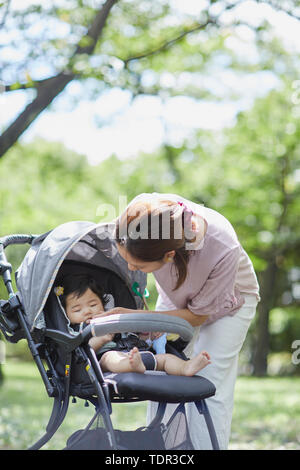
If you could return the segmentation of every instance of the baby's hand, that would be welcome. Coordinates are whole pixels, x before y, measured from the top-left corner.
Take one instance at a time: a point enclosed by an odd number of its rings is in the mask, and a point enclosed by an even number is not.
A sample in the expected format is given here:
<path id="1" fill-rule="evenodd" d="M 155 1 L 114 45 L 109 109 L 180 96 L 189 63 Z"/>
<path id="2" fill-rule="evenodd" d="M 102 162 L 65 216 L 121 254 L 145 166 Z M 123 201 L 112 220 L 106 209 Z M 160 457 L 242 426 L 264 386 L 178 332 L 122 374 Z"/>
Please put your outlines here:
<path id="1" fill-rule="evenodd" d="M 152 341 L 156 340 L 157 339 L 163 335 L 165 333 L 159 332 L 152 332 L 150 337 Z"/>
<path id="2" fill-rule="evenodd" d="M 102 336 L 99 338 L 104 339 L 102 340 L 106 342 L 104 343 L 112 341 L 114 336 L 114 334 L 107 334 Z"/>
<path id="3" fill-rule="evenodd" d="M 103 346 L 112 340 L 114 336 L 114 334 L 107 334 L 97 337 L 92 337 L 89 341 L 90 346 L 96 351 Z"/>

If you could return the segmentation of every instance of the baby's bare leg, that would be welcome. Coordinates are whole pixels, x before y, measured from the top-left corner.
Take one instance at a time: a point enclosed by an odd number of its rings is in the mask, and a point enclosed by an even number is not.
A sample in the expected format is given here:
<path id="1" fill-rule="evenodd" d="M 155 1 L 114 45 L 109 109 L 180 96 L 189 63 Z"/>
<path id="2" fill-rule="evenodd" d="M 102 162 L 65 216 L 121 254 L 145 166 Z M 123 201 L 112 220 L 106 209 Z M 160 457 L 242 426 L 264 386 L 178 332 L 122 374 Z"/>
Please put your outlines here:
<path id="1" fill-rule="evenodd" d="M 145 367 L 143 363 L 139 352 L 137 348 L 133 348 L 129 353 L 125 353 L 120 351 L 109 351 L 103 354 L 100 360 L 100 364 L 103 371 L 104 372 L 122 373 L 127 372 L 132 372 L 145 373 Z"/>
<path id="2" fill-rule="evenodd" d="M 164 371 L 171 375 L 193 376 L 207 365 L 210 364 L 210 358 L 208 354 L 204 351 L 193 358 L 187 361 L 185 361 L 174 355 L 170 354 L 160 354 L 156 355 L 157 363 L 157 370 Z"/>
<path id="3" fill-rule="evenodd" d="M 112 372 L 116 373 L 127 372 L 129 368 L 129 360 L 128 353 L 126 353 L 118 351 L 107 351 L 107 352 L 103 354 L 100 360 L 100 364 L 103 371 L 104 372 Z"/>

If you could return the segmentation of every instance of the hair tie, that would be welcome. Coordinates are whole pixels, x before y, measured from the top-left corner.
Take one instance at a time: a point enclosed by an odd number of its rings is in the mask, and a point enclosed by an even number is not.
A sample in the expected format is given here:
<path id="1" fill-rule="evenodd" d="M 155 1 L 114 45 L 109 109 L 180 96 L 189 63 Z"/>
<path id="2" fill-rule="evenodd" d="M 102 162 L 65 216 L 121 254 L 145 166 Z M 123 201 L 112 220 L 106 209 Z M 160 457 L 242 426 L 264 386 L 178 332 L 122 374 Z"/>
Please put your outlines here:
<path id="1" fill-rule="evenodd" d="M 194 212 L 183 203 L 184 202 L 178 201 L 178 204 L 182 207 L 182 211 L 184 218 L 184 224 L 185 224 L 184 228 L 187 228 L 192 230 L 192 225 L 191 220 L 194 214 Z"/>
<path id="2" fill-rule="evenodd" d="M 64 294 L 64 287 L 62 286 L 58 286 L 54 288 L 54 291 L 57 296 L 60 296 Z"/>
<path id="3" fill-rule="evenodd" d="M 194 216 L 194 212 L 189 208 L 188 208 L 184 202 L 178 201 L 178 204 L 182 207 L 183 221 L 183 227 L 185 239 L 185 247 L 187 248 L 191 241 L 195 236 L 195 228 L 193 228 L 192 217 Z"/>

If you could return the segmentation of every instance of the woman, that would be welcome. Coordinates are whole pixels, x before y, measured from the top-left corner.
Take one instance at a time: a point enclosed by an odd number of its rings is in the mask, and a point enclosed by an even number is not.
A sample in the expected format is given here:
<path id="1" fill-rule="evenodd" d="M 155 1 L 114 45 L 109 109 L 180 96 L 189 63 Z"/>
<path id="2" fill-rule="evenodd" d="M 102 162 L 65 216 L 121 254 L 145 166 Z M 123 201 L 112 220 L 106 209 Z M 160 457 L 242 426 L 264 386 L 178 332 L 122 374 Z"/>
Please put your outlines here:
<path id="1" fill-rule="evenodd" d="M 116 221 L 116 238 L 119 254 L 127 261 L 129 270 L 140 270 L 146 273 L 153 273 L 159 295 L 156 306 L 156 312 L 181 317 L 188 321 L 195 329 L 194 337 L 185 354 L 193 357 L 203 350 L 207 350 L 211 357 L 211 364 L 201 371 L 201 375 L 212 381 L 216 387 L 216 395 L 208 399 L 207 403 L 214 423 L 221 450 L 228 447 L 233 406 L 234 389 L 237 373 L 238 357 L 259 300 L 259 289 L 255 273 L 251 261 L 243 249 L 231 224 L 220 214 L 215 211 L 194 203 L 174 194 L 160 194 L 154 193 L 138 195 L 129 205 Z M 195 449 L 209 449 L 211 445 L 206 430 L 197 413 L 193 413 L 194 404 L 188 404 L 187 414 L 191 436 Z M 116 308 L 104 314 L 129 313 L 128 309 Z M 156 404 L 152 403 L 148 412 L 150 420 Z M 174 405 L 169 405 L 169 414 Z"/>

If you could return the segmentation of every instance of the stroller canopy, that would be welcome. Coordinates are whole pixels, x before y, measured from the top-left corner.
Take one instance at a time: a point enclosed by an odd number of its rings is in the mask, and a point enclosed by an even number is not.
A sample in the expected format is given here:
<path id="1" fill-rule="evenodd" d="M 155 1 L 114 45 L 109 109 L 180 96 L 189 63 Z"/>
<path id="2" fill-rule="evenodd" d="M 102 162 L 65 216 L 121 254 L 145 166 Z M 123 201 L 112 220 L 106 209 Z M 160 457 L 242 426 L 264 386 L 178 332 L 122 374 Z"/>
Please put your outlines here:
<path id="1" fill-rule="evenodd" d="M 115 224 L 113 222 L 98 224 L 85 221 L 76 221 L 63 224 L 53 230 L 35 238 L 22 263 L 16 273 L 16 282 L 20 297 L 31 329 L 36 328 L 40 329 L 45 327 L 43 309 L 62 263 L 66 260 L 71 260 L 85 263 L 107 269 L 114 272 L 125 281 L 131 291 L 133 282 L 138 282 L 142 293 L 146 286 L 146 274 L 139 271 L 130 271 L 127 264 L 119 254 L 114 237 Z M 143 308 L 142 300 L 136 295 L 137 308 Z"/>

